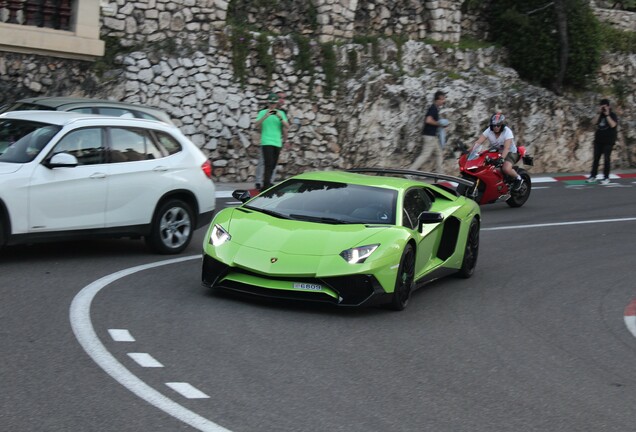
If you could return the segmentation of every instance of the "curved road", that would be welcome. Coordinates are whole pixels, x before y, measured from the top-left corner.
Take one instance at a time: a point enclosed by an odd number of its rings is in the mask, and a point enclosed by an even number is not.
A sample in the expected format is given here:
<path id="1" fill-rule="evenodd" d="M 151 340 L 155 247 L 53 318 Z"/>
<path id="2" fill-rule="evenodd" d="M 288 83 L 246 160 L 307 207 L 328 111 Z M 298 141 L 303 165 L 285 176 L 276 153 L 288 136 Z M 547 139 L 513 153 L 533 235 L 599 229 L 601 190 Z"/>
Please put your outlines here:
<path id="1" fill-rule="evenodd" d="M 476 275 L 470 280 L 443 279 L 417 291 L 407 311 L 396 313 L 377 308 L 350 310 L 213 295 L 200 286 L 200 229 L 193 244 L 177 259 L 149 254 L 141 241 L 116 240 L 40 245 L 7 249 L 0 253 L 0 340 L 2 344 L 0 429 L 11 431 L 299 431 L 621 431 L 633 430 L 636 410 L 636 338 L 626 325 L 625 314 L 636 295 L 636 208 L 634 179 L 621 179 L 608 186 L 584 186 L 580 182 L 537 184 L 528 205 L 514 210 L 503 204 L 484 206 L 480 256 Z"/>

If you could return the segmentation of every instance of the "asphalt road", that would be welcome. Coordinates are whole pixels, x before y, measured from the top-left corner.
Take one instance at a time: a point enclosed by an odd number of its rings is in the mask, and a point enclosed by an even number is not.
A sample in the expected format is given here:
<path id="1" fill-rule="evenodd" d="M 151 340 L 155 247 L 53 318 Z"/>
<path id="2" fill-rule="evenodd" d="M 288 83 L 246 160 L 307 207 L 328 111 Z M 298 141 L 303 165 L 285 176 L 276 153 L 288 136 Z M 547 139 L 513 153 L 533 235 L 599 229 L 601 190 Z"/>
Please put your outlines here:
<path id="1" fill-rule="evenodd" d="M 432 431 L 436 432 L 551 431 L 631 431 L 636 417 L 636 339 L 625 326 L 624 309 L 636 296 L 636 182 L 623 178 L 608 186 L 559 183 L 538 184 L 526 206 L 515 210 L 502 203 L 484 206 L 480 254 L 476 274 L 469 280 L 445 278 L 417 291 L 406 311 L 393 312 L 378 308 L 349 310 L 212 295 L 200 285 L 201 229 L 180 262 L 158 265 L 157 261 L 174 259 L 149 253 L 141 241 L 113 240 L 12 247 L 0 252 L 0 389 L 0 431 L 234 431 Z"/>

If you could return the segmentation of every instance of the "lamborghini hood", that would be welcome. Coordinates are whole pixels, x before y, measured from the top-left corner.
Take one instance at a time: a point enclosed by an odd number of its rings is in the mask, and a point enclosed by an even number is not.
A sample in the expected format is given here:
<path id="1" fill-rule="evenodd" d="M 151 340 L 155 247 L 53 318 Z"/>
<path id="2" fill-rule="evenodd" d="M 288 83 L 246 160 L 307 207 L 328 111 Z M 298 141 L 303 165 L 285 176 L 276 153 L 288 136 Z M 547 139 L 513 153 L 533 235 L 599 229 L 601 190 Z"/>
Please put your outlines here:
<path id="1" fill-rule="evenodd" d="M 232 237 L 232 241 L 242 246 L 263 251 L 282 252 L 291 255 L 300 255 L 323 256 L 338 254 L 344 250 L 352 247 L 364 245 L 368 242 L 373 242 L 373 238 L 391 227 L 383 225 L 344 224 L 333 224 L 310 222 L 276 218 L 256 211 L 235 209 L 226 227 Z"/>

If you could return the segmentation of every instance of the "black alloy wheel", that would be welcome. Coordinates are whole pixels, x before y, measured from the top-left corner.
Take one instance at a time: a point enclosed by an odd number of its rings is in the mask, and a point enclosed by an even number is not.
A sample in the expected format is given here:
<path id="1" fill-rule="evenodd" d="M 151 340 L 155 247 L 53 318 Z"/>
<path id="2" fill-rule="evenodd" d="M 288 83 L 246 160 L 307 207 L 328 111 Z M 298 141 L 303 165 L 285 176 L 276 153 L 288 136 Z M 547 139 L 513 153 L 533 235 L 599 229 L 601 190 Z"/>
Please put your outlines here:
<path id="1" fill-rule="evenodd" d="M 457 274 L 460 278 L 469 278 L 473 275 L 477 262 L 479 247 L 479 241 L 480 225 L 477 218 L 473 218 L 470 225 L 466 241 L 462 266 Z"/>
<path id="2" fill-rule="evenodd" d="M 389 307 L 394 310 L 399 311 L 404 310 L 408 304 L 415 284 L 414 280 L 415 270 L 415 252 L 411 244 L 407 244 L 404 250 L 400 261 L 393 295 Z"/>

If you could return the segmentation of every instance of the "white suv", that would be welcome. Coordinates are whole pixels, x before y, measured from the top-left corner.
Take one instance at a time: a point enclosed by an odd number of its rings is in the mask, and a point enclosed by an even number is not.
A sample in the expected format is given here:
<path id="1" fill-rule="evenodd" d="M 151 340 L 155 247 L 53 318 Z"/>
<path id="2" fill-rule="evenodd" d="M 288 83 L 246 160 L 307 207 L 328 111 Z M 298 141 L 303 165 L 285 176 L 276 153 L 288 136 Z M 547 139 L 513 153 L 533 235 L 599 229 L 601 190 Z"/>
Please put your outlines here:
<path id="1" fill-rule="evenodd" d="M 156 252 L 167 254 L 181 252 L 189 244 L 194 230 L 209 223 L 215 209 L 215 188 L 212 178 L 212 165 L 205 155 L 175 127 L 158 121 L 122 118 L 65 112 L 43 111 L 16 111 L 0 114 L 0 246 L 45 240 L 66 239 L 99 234 L 121 237 L 143 237 Z"/>

